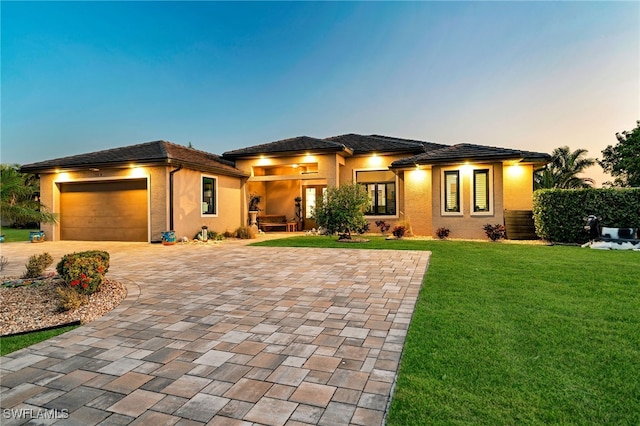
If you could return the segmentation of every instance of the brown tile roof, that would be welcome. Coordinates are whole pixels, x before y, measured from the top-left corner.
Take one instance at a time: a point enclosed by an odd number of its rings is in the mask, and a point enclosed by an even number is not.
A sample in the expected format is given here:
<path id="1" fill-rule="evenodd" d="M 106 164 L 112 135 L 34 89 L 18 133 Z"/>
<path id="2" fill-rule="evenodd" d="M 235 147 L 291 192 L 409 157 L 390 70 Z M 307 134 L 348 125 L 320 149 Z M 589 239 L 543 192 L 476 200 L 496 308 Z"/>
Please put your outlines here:
<path id="1" fill-rule="evenodd" d="M 246 157 L 250 158 L 261 155 L 274 154 L 292 154 L 308 152 L 310 153 L 327 152 L 337 152 L 346 151 L 350 153 L 347 147 L 343 144 L 337 142 L 305 136 L 300 136 L 292 138 L 286 139 L 225 152 L 223 157 L 232 159 Z"/>
<path id="2" fill-rule="evenodd" d="M 469 161 L 481 162 L 492 161 L 521 160 L 525 162 L 542 163 L 547 163 L 551 158 L 549 154 L 543 153 L 487 146 L 470 144 L 464 143 L 432 150 L 415 156 L 399 160 L 392 163 L 391 168 L 403 168 L 409 166 L 454 163 Z"/>
<path id="3" fill-rule="evenodd" d="M 400 138 L 392 137 L 381 135 L 372 135 L 369 137 L 390 140 L 401 141 L 420 144 L 424 147 L 425 152 L 436 149 L 447 147 L 448 145 L 437 143 L 417 140 Z"/>
<path id="4" fill-rule="evenodd" d="M 214 172 L 234 176 L 249 176 L 244 172 L 234 167 L 234 163 L 217 155 L 161 140 L 123 147 L 38 162 L 24 165 L 20 170 L 30 173 L 39 173 L 53 171 L 57 169 L 83 169 L 127 166 L 132 163 L 139 164 L 163 164 L 180 165 L 198 170 Z"/>
<path id="5" fill-rule="evenodd" d="M 232 159 L 246 157 L 254 157 L 259 155 L 278 154 L 292 154 L 304 152 L 346 152 L 348 156 L 352 154 L 383 153 L 399 153 L 416 154 L 424 152 L 428 149 L 434 149 L 447 146 L 428 142 L 377 135 L 344 134 L 323 139 L 301 136 L 253 146 L 236 150 L 225 152 L 223 157 Z"/>
<path id="6" fill-rule="evenodd" d="M 431 144 L 427 142 L 377 135 L 346 134 L 327 138 L 325 139 L 328 140 L 341 143 L 352 149 L 355 155 L 360 154 L 381 153 L 403 153 L 416 154 L 425 152 L 426 146 Z M 446 145 L 437 145 L 437 147 L 442 147 Z"/>

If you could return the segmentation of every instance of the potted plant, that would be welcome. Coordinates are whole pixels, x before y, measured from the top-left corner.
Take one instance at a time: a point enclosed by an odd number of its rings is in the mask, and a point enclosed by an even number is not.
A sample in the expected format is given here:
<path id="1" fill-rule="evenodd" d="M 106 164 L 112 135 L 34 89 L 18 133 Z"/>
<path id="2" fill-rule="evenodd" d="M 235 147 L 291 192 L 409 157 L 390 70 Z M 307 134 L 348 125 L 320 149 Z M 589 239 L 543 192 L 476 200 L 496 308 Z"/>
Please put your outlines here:
<path id="1" fill-rule="evenodd" d="M 298 224 L 296 226 L 298 230 L 303 230 L 304 228 L 304 220 L 302 212 L 302 197 L 298 196 L 296 196 L 294 200 L 295 204 L 295 220 Z"/>
<path id="2" fill-rule="evenodd" d="M 261 200 L 261 196 L 257 194 L 250 194 L 249 201 L 249 206 L 250 226 L 256 230 L 257 230 L 257 216 L 259 212 L 259 204 Z"/>

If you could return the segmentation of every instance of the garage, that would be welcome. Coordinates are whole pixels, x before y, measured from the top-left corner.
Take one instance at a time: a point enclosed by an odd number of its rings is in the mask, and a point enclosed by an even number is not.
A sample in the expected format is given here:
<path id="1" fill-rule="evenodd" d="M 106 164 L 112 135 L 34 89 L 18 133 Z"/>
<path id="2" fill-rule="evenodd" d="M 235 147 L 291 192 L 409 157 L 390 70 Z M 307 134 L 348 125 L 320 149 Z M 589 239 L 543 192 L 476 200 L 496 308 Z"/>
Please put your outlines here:
<path id="1" fill-rule="evenodd" d="M 62 240 L 101 241 L 129 241 L 148 242 L 148 210 L 147 179 L 126 179 L 124 180 L 79 182 L 60 183 L 60 234 Z"/>

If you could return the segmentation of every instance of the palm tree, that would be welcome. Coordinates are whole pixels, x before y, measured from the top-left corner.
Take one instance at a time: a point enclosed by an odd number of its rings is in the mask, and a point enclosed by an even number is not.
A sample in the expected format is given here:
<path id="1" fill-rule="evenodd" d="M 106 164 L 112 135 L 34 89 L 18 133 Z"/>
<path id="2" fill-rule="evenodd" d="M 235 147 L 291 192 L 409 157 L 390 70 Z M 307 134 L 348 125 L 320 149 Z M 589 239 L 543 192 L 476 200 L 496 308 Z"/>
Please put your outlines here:
<path id="1" fill-rule="evenodd" d="M 34 175 L 21 173 L 18 165 L 1 164 L 0 169 L 0 214 L 3 221 L 21 224 L 32 222 L 55 223 L 57 219 L 56 215 L 47 211 L 47 210 L 36 197 L 39 187 L 38 180 Z"/>
<path id="2" fill-rule="evenodd" d="M 593 179 L 585 177 L 578 177 L 585 169 L 596 164 L 596 160 L 592 158 L 586 158 L 588 150 L 582 149 L 578 149 L 572 152 L 568 146 L 563 146 L 555 149 L 552 153 L 552 161 L 543 168 L 535 172 L 534 179 L 534 189 L 551 188 L 574 189 L 591 187 L 594 183 Z"/>

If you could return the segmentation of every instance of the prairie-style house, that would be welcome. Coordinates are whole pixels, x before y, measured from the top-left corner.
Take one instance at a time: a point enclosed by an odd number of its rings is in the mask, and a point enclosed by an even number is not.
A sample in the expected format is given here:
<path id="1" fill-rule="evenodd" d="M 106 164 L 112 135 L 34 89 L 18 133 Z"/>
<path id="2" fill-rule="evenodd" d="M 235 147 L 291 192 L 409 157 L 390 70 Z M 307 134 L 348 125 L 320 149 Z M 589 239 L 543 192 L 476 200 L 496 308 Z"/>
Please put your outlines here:
<path id="1" fill-rule="evenodd" d="M 22 172 L 39 173 L 42 203 L 60 216 L 57 224 L 41 226 L 49 240 L 105 240 L 158 242 L 165 231 L 174 230 L 177 235 L 191 238 L 204 226 L 217 232 L 232 231 L 248 222 L 248 201 L 253 194 L 260 197 L 260 215 L 281 217 L 294 222 L 298 231 L 317 227 L 312 214 L 315 204 L 327 188 L 347 182 L 359 182 L 367 188 L 371 204 L 366 216 L 375 232 L 374 221 L 383 220 L 391 225 L 402 223 L 408 226 L 413 235 L 433 236 L 439 227 L 450 228 L 452 238 L 483 238 L 482 225 L 504 223 L 505 212 L 532 210 L 533 172 L 550 161 L 550 155 L 543 153 L 469 144 L 448 145 L 386 136 L 347 134 L 323 139 L 303 136 L 237 149 L 218 155 L 164 141 L 156 141 L 28 164 L 22 167 Z"/>

